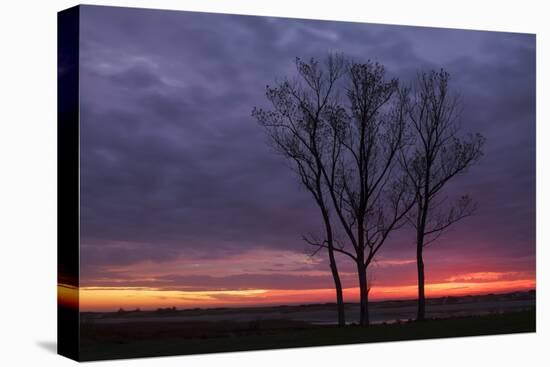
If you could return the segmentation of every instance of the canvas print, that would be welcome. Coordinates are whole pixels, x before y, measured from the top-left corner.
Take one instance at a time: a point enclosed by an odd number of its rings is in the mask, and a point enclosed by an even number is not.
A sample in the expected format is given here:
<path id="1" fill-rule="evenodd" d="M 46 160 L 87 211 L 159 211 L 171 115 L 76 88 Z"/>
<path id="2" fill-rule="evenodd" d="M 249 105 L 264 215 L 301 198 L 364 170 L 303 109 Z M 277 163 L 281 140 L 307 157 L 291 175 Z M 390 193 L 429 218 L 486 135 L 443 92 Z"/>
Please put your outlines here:
<path id="1" fill-rule="evenodd" d="M 516 33 L 97 6 L 79 6 L 59 13 L 58 122 L 59 178 L 59 353 L 77 360 L 126 358 L 530 332 L 535 332 L 536 277 L 535 266 L 535 35 Z"/>

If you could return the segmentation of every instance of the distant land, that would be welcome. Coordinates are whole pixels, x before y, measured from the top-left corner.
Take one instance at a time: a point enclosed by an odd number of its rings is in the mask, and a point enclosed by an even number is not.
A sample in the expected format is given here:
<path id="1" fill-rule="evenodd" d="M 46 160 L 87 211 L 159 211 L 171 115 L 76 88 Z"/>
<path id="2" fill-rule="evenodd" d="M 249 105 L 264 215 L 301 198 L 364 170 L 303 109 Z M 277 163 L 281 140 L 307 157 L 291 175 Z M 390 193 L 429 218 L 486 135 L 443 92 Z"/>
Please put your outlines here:
<path id="1" fill-rule="evenodd" d="M 141 322 L 154 321 L 215 321 L 235 319 L 243 321 L 281 317 L 316 324 L 329 324 L 334 321 L 335 303 L 308 303 L 296 305 L 229 307 L 176 309 L 168 307 L 155 310 L 127 310 L 121 309 L 115 312 L 81 312 L 81 318 L 83 322 L 106 322 L 119 323 L 129 321 Z M 500 294 L 494 293 L 483 295 L 449 296 L 427 299 L 428 317 L 437 318 L 493 313 L 500 313 L 521 310 L 535 306 L 536 294 L 535 290 L 510 292 Z M 394 300 L 374 301 L 370 303 L 371 322 L 391 322 L 402 320 L 414 319 L 416 303 L 416 299 L 400 300 Z M 349 323 L 355 322 L 358 303 L 346 303 L 346 317 Z"/>

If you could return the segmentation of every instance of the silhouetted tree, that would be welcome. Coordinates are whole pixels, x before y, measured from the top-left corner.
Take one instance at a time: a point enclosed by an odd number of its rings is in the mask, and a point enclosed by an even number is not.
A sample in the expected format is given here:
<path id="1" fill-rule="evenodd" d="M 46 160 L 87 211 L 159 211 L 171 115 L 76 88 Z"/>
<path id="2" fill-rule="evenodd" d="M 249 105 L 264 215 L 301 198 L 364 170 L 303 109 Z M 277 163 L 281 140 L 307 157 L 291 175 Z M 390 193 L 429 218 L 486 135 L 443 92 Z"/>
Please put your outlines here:
<path id="1" fill-rule="evenodd" d="M 330 267 L 335 286 L 337 303 L 338 325 L 345 326 L 345 316 L 342 286 L 337 266 L 334 250 L 334 233 L 329 205 L 329 197 L 327 201 L 326 186 L 323 181 L 323 172 L 329 161 L 330 147 L 330 126 L 324 121 L 329 110 L 336 109 L 337 98 L 336 85 L 345 70 L 344 58 L 339 55 L 329 55 L 323 64 L 313 59 L 307 62 L 296 58 L 296 66 L 299 78 L 294 80 L 285 79 L 274 87 L 267 86 L 266 95 L 274 109 L 268 111 L 254 107 L 252 114 L 265 129 L 269 138 L 275 149 L 290 161 L 302 184 L 312 196 L 318 206 L 325 229 L 321 239 L 315 240 L 323 245 L 317 249 L 326 248 L 328 253 Z M 305 235 L 305 241 L 311 242 Z"/>
<path id="2" fill-rule="evenodd" d="M 356 263 L 360 294 L 360 325 L 365 326 L 369 324 L 368 298 L 369 294 L 368 268 L 392 231 L 400 227 L 406 214 L 412 207 L 414 198 L 406 181 L 399 171 L 398 159 L 400 150 L 406 145 L 405 132 L 405 101 L 401 97 L 407 94 L 400 91 L 397 79 L 387 79 L 384 67 L 380 64 L 369 60 L 365 63 L 349 62 L 347 69 L 346 93 L 348 105 L 347 109 L 339 106 L 331 110 L 327 120 L 331 128 L 332 151 L 330 164 L 324 166 L 323 174 L 332 200 L 332 205 L 352 249 L 348 249 L 341 245 L 335 246 L 335 250 L 348 256 Z"/>
<path id="3" fill-rule="evenodd" d="M 407 182 L 398 170 L 398 154 L 405 144 L 405 104 L 396 79 L 387 80 L 384 68 L 381 64 L 369 61 L 365 63 L 347 62 L 341 57 L 330 56 L 324 66 L 313 60 L 308 62 L 296 61 L 300 81 L 285 80 L 275 88 L 268 87 L 267 96 L 274 106 L 274 111 L 254 110 L 253 114 L 267 130 L 272 141 L 281 153 L 292 160 L 304 186 L 311 192 L 321 211 L 325 226 L 325 237 L 321 240 L 311 237 L 303 237 L 307 242 L 318 249 L 327 249 L 340 305 L 341 289 L 334 253 L 339 252 L 353 259 L 356 265 L 360 291 L 360 325 L 369 325 L 368 302 L 369 288 L 367 275 L 369 266 L 392 231 L 402 225 L 405 214 L 411 209 L 414 202 Z M 335 228 L 343 232 L 347 246 L 335 237 Z M 340 101 L 341 93 L 346 97 L 346 107 Z M 343 305 L 338 313 L 343 315 Z"/>
<path id="4" fill-rule="evenodd" d="M 443 70 L 438 72 L 422 73 L 418 76 L 410 98 L 404 93 L 402 99 L 407 100 L 407 115 L 409 119 L 414 143 L 401 150 L 401 159 L 402 167 L 406 173 L 409 184 L 416 193 L 415 207 L 407 216 L 408 221 L 416 230 L 416 252 L 418 279 L 418 305 L 417 320 L 425 320 L 425 292 L 424 288 L 425 276 L 423 256 L 423 249 L 436 240 L 455 223 L 473 213 L 475 205 L 469 196 L 463 195 L 454 203 L 447 203 L 446 197 L 440 195 L 443 188 L 454 177 L 462 173 L 482 156 L 482 149 L 485 139 L 479 134 L 470 134 L 464 137 L 459 137 L 461 111 L 460 100 L 456 94 L 452 94 L 449 89 L 449 74 Z"/>

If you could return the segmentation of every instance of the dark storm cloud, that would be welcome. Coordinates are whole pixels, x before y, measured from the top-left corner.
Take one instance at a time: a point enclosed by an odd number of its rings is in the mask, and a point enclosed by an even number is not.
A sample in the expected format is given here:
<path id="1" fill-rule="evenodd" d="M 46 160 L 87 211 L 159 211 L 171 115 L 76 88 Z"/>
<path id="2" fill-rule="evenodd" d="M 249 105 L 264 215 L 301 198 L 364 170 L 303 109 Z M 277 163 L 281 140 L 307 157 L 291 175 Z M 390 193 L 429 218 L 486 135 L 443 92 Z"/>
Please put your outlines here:
<path id="1" fill-rule="evenodd" d="M 460 225 L 460 236 L 447 235 L 448 249 L 488 253 L 533 255 L 534 251 L 535 189 L 535 37 L 529 35 L 269 18 L 84 6 L 81 13 L 81 206 L 82 266 L 129 264 L 143 260 L 164 261 L 180 256 L 222 256 L 260 246 L 302 250 L 301 234 L 316 230 L 319 224 L 315 207 L 283 160 L 268 148 L 264 134 L 249 115 L 253 106 L 266 106 L 263 89 L 277 78 L 294 73 L 294 57 L 321 57 L 331 51 L 343 52 L 358 60 L 375 59 L 386 65 L 389 73 L 409 83 L 420 69 L 444 67 L 451 72 L 453 85 L 464 99 L 463 123 L 465 131 L 479 131 L 488 138 L 483 161 L 447 190 L 450 198 L 467 191 L 479 202 L 479 213 Z M 413 250 L 405 233 L 397 235 L 387 247 L 387 256 Z"/>

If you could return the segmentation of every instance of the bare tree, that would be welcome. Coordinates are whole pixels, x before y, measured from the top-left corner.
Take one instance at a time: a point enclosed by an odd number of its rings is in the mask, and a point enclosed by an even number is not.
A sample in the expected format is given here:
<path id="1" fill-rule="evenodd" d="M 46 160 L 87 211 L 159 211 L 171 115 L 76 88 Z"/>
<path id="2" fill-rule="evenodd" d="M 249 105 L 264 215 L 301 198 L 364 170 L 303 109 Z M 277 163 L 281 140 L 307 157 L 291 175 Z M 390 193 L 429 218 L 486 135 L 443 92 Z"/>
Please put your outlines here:
<path id="1" fill-rule="evenodd" d="M 339 55 L 329 55 L 323 64 L 313 59 L 305 62 L 297 58 L 296 65 L 299 78 L 294 80 L 285 79 L 274 87 L 267 86 L 266 95 L 274 108 L 268 111 L 254 107 L 252 114 L 265 129 L 274 148 L 291 162 L 302 184 L 312 196 L 320 211 L 324 227 L 324 232 L 319 239 L 317 236 L 303 237 L 309 244 L 313 240 L 320 244 L 314 253 L 326 247 L 328 254 L 330 267 L 335 286 L 337 303 L 338 325 L 345 326 L 345 316 L 342 286 L 337 267 L 334 248 L 334 231 L 332 223 L 330 207 L 323 178 L 324 167 L 327 163 L 330 150 L 330 126 L 324 122 L 327 112 L 336 108 L 336 85 L 346 69 L 343 57 Z"/>
<path id="2" fill-rule="evenodd" d="M 416 250 L 418 281 L 418 305 L 417 320 L 425 320 L 425 277 L 423 255 L 423 250 L 437 239 L 454 224 L 474 212 L 475 205 L 469 196 L 463 195 L 453 203 L 449 203 L 446 197 L 441 195 L 442 190 L 451 179 L 463 173 L 482 156 L 482 149 L 485 139 L 479 134 L 470 134 L 464 137 L 459 137 L 461 110 L 461 104 L 458 96 L 449 92 L 449 74 L 443 70 L 419 74 L 411 98 L 403 94 L 403 99 L 407 99 L 407 114 L 411 124 L 412 135 L 415 143 L 401 150 L 401 163 L 410 185 L 416 193 L 415 207 L 407 216 L 408 221 L 416 231 Z"/>
<path id="3" fill-rule="evenodd" d="M 365 326 L 369 325 L 368 298 L 370 288 L 368 282 L 368 268 L 381 248 L 386 242 L 391 232 L 400 227 L 406 214 L 413 206 L 414 198 L 406 181 L 399 171 L 398 159 L 399 153 L 406 143 L 405 136 L 405 102 L 401 97 L 407 93 L 400 92 L 397 79 L 387 80 L 384 67 L 380 64 L 369 60 L 365 63 L 350 62 L 347 69 L 348 78 L 346 92 L 349 105 L 348 110 L 339 106 L 329 111 L 329 121 L 332 137 L 330 164 L 323 166 L 323 173 L 336 215 L 350 245 L 350 250 L 338 242 L 333 250 L 349 256 L 356 263 L 360 294 L 360 325 Z"/>
<path id="4" fill-rule="evenodd" d="M 405 177 L 399 171 L 399 153 L 405 144 L 405 104 L 396 79 L 387 80 L 384 68 L 381 64 L 369 61 L 365 63 L 345 62 L 341 56 L 327 58 L 324 69 L 315 59 L 307 63 L 297 60 L 299 81 L 285 80 L 275 88 L 268 88 L 267 96 L 274 106 L 274 111 L 254 110 L 253 114 L 267 130 L 272 141 L 281 153 L 292 160 L 304 186 L 311 192 L 321 212 L 325 225 L 325 239 L 304 236 L 305 241 L 316 248 L 328 250 L 333 275 L 337 291 L 337 299 L 340 304 L 341 290 L 334 254 L 338 252 L 351 258 L 356 264 L 360 293 L 360 325 L 369 325 L 368 301 L 369 289 L 368 268 L 392 231 L 400 227 L 406 214 L 415 204 Z M 345 91 L 346 107 L 340 101 L 340 90 Z M 341 232 L 346 241 L 337 241 L 335 231 Z"/>

